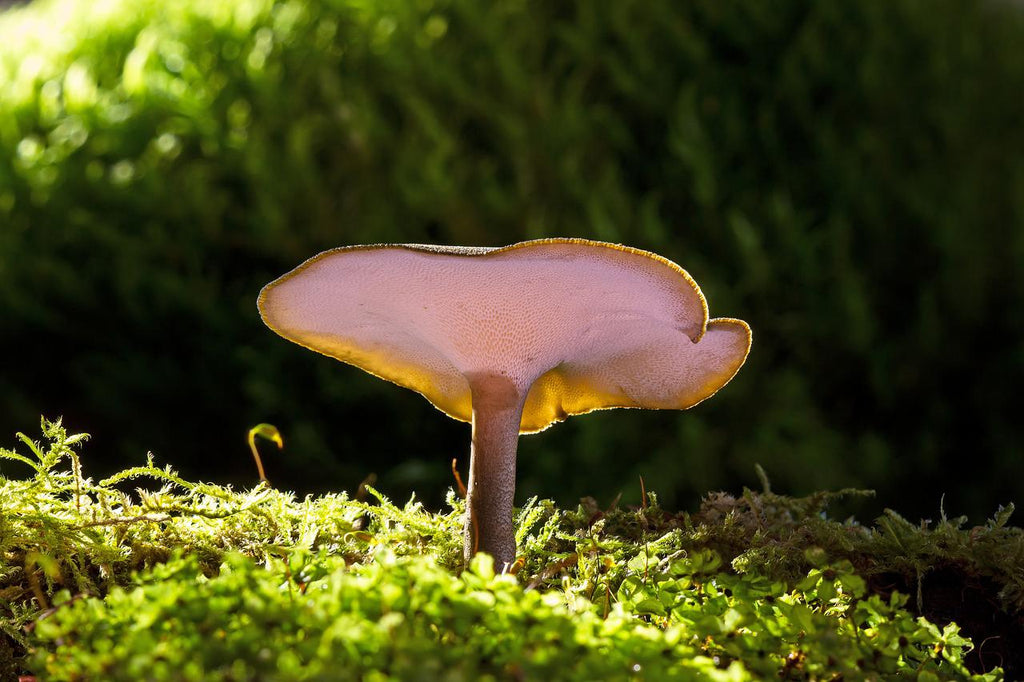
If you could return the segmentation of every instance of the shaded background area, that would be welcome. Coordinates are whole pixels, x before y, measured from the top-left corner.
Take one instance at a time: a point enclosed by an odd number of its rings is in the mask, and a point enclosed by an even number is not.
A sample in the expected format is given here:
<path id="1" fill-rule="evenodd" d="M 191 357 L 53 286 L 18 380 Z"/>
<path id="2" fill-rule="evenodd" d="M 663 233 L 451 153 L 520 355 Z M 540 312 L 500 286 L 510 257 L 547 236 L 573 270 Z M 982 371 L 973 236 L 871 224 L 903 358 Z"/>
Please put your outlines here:
<path id="1" fill-rule="evenodd" d="M 472 0 L 231 0 L 223 3 L 108 0 L 102 3 L 42 2 L 0 16 L 0 443 L 13 445 L 15 430 L 35 436 L 40 413 L 94 435 L 84 462 L 94 476 L 141 463 L 149 450 L 190 477 L 249 486 L 257 481 L 244 438 L 250 426 L 268 420 L 283 430 L 287 448 L 265 459 L 273 483 L 302 493 L 354 488 L 372 472 L 380 489 L 399 500 L 415 493 L 437 505 L 450 484 L 449 459 L 468 455 L 469 427 L 450 420 L 418 396 L 287 343 L 262 326 L 254 304 L 260 286 L 322 249 L 352 243 L 397 242 L 498 245 L 545 236 L 582 236 L 651 249 L 679 263 L 702 285 L 714 315 L 744 318 L 755 328 L 754 352 L 736 379 L 712 400 L 689 412 L 612 411 L 583 416 L 521 440 L 519 500 L 536 493 L 569 504 L 582 495 L 638 503 L 640 474 L 668 506 L 688 508 L 706 491 L 756 485 L 754 463 L 763 464 L 779 493 L 860 485 L 879 493 L 859 514 L 890 506 L 914 517 L 962 512 L 977 521 L 1006 501 L 1024 502 L 1024 425 L 1013 403 L 1024 375 L 1024 17 L 1017 3 L 895 0 L 852 3 L 635 0 L 607 3 L 506 0 L 484 8 Z"/>

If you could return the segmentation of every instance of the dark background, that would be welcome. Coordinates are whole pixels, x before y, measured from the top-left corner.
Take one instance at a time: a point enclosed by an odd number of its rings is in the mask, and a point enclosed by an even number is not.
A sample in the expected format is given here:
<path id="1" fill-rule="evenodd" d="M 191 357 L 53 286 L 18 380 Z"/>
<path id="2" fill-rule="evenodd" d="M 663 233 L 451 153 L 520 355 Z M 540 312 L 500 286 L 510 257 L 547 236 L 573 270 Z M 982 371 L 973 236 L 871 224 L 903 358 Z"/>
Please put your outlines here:
<path id="1" fill-rule="evenodd" d="M 144 2 L 38 3 L 0 15 L 0 445 L 12 447 L 18 430 L 36 436 L 41 413 L 93 434 L 83 462 L 94 477 L 143 462 L 148 450 L 189 477 L 248 486 L 257 480 L 244 438 L 251 425 L 271 421 L 285 434 L 284 453 L 263 448 L 273 483 L 299 493 L 354 488 L 372 472 L 380 489 L 401 501 L 413 492 L 437 506 L 451 482 L 448 461 L 468 455 L 469 427 L 446 418 L 420 397 L 286 342 L 261 325 L 254 302 L 261 286 L 320 250 L 344 244 L 390 242 L 501 245 L 544 236 L 577 236 L 625 243 L 675 259 L 700 282 L 714 315 L 740 317 L 755 329 L 752 355 L 736 379 L 713 399 L 688 412 L 610 411 L 583 416 L 521 440 L 518 501 L 535 494 L 572 504 L 581 495 L 639 503 L 639 475 L 671 508 L 692 508 L 705 491 L 757 486 L 754 463 L 764 465 L 776 491 L 797 494 L 849 485 L 876 489 L 879 497 L 854 508 L 863 517 L 889 506 L 916 518 L 964 512 L 976 523 L 1007 501 L 1024 501 L 1024 421 L 1015 402 L 1024 374 L 1024 15 L 1018 3 L 966 0 L 754 3 L 736 0 L 621 0 L 616 3 L 460 0 Z"/>

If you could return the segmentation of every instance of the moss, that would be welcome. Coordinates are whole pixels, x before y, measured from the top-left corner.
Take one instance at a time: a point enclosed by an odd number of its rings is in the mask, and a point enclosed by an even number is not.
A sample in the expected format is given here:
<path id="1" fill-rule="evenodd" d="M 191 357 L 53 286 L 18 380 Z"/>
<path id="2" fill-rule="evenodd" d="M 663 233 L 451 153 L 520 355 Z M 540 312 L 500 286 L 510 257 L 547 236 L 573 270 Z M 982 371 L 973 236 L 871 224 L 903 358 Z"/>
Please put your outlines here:
<path id="1" fill-rule="evenodd" d="M 77 448 L 86 438 L 67 434 L 59 422 L 43 422 L 45 445 L 21 436 L 28 454 L 0 449 L 0 459 L 32 468 L 26 479 L 0 477 L 0 584 L 4 666 L 27 668 L 54 680 L 106 673 L 116 679 L 149 669 L 154 679 L 216 679 L 314 679 L 337 659 L 366 675 L 408 676 L 414 659 L 431 677 L 517 679 L 558 674 L 567 679 L 633 679 L 720 674 L 722 679 L 756 679 L 771 672 L 785 679 L 829 679 L 827 671 L 922 674 L 924 679 L 961 679 L 987 671 L 991 680 L 1020 669 L 1014 647 L 1023 648 L 1019 567 L 1024 533 L 1006 524 L 1012 509 L 1004 509 L 984 527 L 964 528 L 962 518 L 914 525 L 890 511 L 872 527 L 827 518 L 826 509 L 837 498 L 865 493 L 851 490 L 793 498 L 765 491 L 709 495 L 695 513 L 669 513 L 649 494 L 643 507 L 601 509 L 589 498 L 570 511 L 533 498 L 516 513 L 520 561 L 514 578 L 495 576 L 487 565 L 461 565 L 461 500 L 452 492 L 445 512 L 431 512 L 414 500 L 399 508 L 370 487 L 364 500 L 341 494 L 299 499 L 263 484 L 244 491 L 186 480 L 153 462 L 95 482 L 84 474 Z M 334 646 L 342 620 L 367 649 Z M 383 626 L 395 657 L 375 657 Z M 526 634 L 512 639 L 493 629 L 498 624 Z M 557 638 L 569 638 L 576 648 L 551 647 Z M 128 482 L 147 483 L 128 494 Z"/>

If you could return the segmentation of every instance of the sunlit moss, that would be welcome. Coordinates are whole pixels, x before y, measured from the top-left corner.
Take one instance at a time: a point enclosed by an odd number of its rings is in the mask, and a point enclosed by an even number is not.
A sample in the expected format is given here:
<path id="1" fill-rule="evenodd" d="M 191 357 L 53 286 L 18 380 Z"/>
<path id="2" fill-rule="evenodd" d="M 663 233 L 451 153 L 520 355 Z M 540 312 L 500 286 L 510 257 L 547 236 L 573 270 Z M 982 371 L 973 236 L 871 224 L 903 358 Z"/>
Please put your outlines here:
<path id="1" fill-rule="evenodd" d="M 0 450 L 0 628 L 0 665 L 52 679 L 360 679 L 415 676 L 419 679 L 715 679 L 828 679 L 899 675 L 936 680 L 1003 679 L 999 668 L 972 677 L 967 661 L 973 646 L 956 625 L 914 616 L 922 597 L 871 588 L 873 575 L 917 575 L 959 562 L 966 577 L 984 576 L 1003 585 L 1006 609 L 1020 609 L 1015 570 L 1024 544 L 1021 530 L 1007 526 L 1008 508 L 981 529 L 961 530 L 962 520 L 943 520 L 933 529 L 911 525 L 891 512 L 874 529 L 830 520 L 822 513 L 829 502 L 854 490 L 793 499 L 771 493 L 709 496 L 698 514 L 668 514 L 650 494 L 643 508 L 602 510 L 586 499 L 576 510 L 562 510 L 547 501 L 530 500 L 516 515 L 521 556 L 515 576 L 496 576 L 488 556 L 464 568 L 461 558 L 461 500 L 451 493 L 448 512 L 432 513 L 414 500 L 400 508 L 370 489 L 363 500 L 342 494 L 300 499 L 264 484 L 245 491 L 187 480 L 151 461 L 96 482 L 86 475 L 77 449 L 86 436 L 68 435 L 60 423 L 43 422 L 45 444 L 22 437 L 19 450 Z M 128 494 L 127 483 L 146 483 Z"/>

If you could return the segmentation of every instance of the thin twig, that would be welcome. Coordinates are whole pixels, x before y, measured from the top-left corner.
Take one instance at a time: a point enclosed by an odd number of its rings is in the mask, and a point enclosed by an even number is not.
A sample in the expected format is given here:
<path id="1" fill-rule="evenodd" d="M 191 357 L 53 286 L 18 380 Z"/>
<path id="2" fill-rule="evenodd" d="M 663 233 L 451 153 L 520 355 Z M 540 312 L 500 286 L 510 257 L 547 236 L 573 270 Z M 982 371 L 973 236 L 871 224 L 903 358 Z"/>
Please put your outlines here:
<path id="1" fill-rule="evenodd" d="M 465 499 L 467 495 L 467 490 L 462 480 L 459 472 L 457 468 L 457 458 L 453 458 L 451 461 L 451 469 L 457 485 L 457 491 L 461 499 Z"/>

